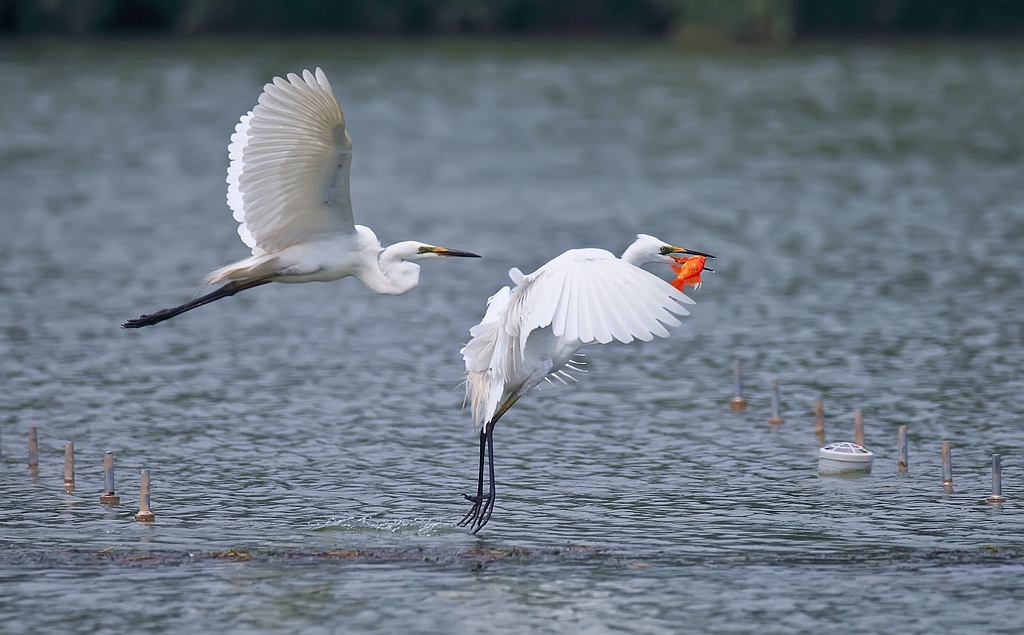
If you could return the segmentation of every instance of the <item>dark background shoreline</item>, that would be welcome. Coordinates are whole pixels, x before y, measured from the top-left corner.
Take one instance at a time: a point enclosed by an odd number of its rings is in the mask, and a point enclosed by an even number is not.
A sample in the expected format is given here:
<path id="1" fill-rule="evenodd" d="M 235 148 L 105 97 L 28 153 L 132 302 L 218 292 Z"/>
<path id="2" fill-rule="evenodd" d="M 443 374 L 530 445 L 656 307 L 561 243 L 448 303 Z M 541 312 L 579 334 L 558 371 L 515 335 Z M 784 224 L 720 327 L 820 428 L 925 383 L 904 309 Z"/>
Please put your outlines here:
<path id="1" fill-rule="evenodd" d="M 135 35 L 189 36 L 200 35 L 277 35 L 440 36 L 462 35 L 603 37 L 620 36 L 679 40 L 696 46 L 729 43 L 788 43 L 815 39 L 1014 38 L 1024 37 L 1024 0 L 457 0 L 120 0 L 0 0 L 0 38 L 58 35 L 88 37 Z"/>

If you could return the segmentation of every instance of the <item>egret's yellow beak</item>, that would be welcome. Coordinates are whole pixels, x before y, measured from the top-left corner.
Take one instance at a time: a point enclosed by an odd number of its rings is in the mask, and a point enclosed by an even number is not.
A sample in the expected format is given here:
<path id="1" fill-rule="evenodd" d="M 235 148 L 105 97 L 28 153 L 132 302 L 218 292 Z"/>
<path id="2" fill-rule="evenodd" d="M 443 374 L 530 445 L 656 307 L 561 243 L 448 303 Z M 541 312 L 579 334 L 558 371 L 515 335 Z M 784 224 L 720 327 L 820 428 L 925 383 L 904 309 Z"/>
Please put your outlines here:
<path id="1" fill-rule="evenodd" d="M 434 246 L 423 246 L 418 251 L 422 254 L 431 253 L 438 256 L 445 257 L 461 257 L 480 258 L 480 255 L 470 252 Z"/>

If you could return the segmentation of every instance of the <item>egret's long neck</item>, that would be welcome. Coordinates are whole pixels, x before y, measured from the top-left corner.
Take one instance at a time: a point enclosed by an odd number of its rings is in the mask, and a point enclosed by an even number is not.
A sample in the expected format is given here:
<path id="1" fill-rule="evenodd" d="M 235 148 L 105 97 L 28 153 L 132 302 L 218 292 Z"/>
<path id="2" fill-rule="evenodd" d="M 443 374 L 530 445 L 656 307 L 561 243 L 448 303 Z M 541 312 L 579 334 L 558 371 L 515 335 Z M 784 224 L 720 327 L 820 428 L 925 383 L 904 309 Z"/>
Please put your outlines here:
<path id="1" fill-rule="evenodd" d="M 413 263 L 405 262 L 403 254 L 398 253 L 397 244 L 383 249 L 374 232 L 366 226 L 356 225 L 355 230 L 358 253 L 359 265 L 354 275 L 367 287 L 378 294 L 391 295 L 399 295 L 407 292 L 418 285 L 419 267 Z"/>
<path id="2" fill-rule="evenodd" d="M 649 255 L 640 247 L 639 240 L 630 245 L 623 253 L 620 258 L 621 260 L 637 267 L 641 267 L 651 261 L 650 260 Z"/>
<path id="3" fill-rule="evenodd" d="M 405 260 L 390 247 L 372 254 L 369 250 L 363 252 L 360 280 L 369 288 L 377 293 L 385 295 L 401 295 L 415 288 L 418 284 L 420 267 L 414 263 Z"/>

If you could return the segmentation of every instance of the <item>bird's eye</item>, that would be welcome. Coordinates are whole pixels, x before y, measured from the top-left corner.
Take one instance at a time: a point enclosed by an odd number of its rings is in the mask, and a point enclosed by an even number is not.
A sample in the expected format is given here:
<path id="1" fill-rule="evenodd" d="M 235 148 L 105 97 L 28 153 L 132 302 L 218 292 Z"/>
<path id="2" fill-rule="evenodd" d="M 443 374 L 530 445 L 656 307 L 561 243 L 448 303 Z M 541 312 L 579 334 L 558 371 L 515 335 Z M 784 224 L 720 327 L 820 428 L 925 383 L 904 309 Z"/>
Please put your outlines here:
<path id="1" fill-rule="evenodd" d="M 424 245 L 425 246 L 420 246 L 418 249 L 418 254 L 423 254 L 430 253 L 432 252 L 432 248 Z"/>
<path id="2" fill-rule="evenodd" d="M 672 253 L 675 253 L 675 248 L 672 247 L 667 245 L 665 245 L 661 247 L 660 252 L 661 255 L 668 255 Z"/>

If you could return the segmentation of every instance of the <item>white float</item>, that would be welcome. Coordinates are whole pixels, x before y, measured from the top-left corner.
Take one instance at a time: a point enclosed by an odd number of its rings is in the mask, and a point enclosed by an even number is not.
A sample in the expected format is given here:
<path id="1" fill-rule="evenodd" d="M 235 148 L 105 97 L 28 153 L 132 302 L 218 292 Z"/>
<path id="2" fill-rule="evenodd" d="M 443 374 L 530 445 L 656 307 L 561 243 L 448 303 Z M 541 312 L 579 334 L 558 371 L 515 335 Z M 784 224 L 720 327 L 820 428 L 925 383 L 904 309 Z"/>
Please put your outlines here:
<path id="1" fill-rule="evenodd" d="M 819 473 L 827 475 L 855 472 L 870 472 L 874 454 L 861 446 L 851 442 L 838 442 L 828 444 L 819 450 Z"/>

